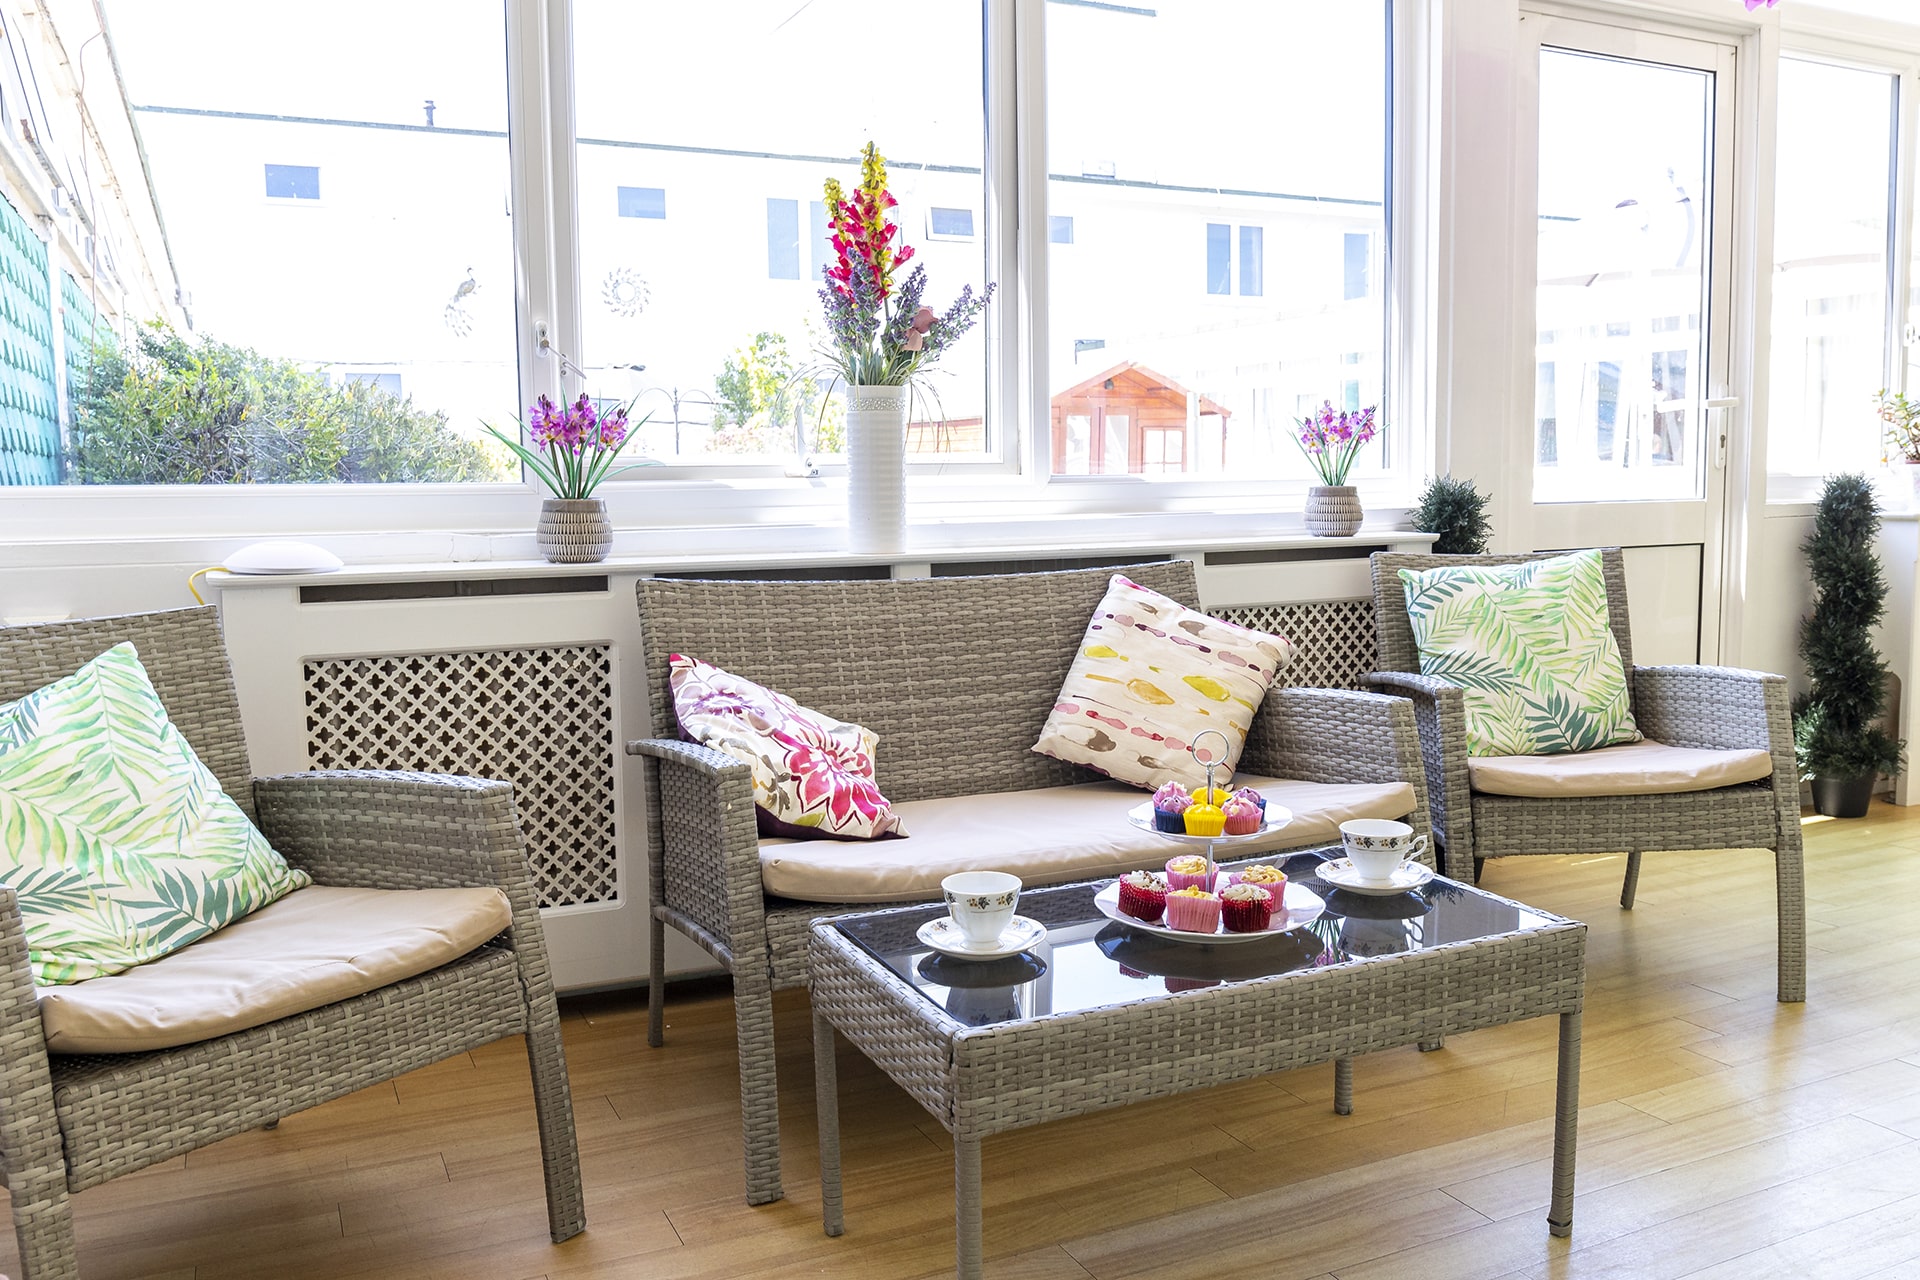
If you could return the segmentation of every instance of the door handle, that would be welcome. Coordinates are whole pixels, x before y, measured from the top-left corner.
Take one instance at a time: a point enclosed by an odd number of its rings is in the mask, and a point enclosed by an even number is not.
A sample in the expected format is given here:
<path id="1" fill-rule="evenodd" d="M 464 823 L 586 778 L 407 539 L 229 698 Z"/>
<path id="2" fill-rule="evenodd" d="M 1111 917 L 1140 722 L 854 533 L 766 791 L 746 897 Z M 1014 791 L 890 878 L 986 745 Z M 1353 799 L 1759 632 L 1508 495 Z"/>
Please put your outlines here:
<path id="1" fill-rule="evenodd" d="M 1714 447 L 1713 464 L 1716 469 L 1726 469 L 1729 453 L 1729 434 L 1725 412 L 1738 408 L 1741 402 L 1738 397 L 1715 397 L 1703 401 L 1703 408 L 1709 412 L 1717 410 L 1724 411 L 1714 426 Z"/>

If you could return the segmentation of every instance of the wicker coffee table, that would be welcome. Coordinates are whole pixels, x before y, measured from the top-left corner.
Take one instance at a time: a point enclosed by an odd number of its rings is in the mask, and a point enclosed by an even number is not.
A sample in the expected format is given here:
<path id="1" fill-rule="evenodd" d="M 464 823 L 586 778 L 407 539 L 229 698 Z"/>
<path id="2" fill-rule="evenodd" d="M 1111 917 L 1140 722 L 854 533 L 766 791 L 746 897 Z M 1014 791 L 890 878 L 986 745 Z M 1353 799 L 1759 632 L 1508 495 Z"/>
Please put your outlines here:
<path id="1" fill-rule="evenodd" d="M 1103 881 L 1027 892 L 1018 911 L 1049 926 L 1048 940 L 1026 955 L 997 961 L 952 960 L 926 950 L 914 930 L 945 909 L 923 906 L 858 913 L 815 923 L 810 950 L 824 1223 L 829 1236 L 843 1231 L 835 1050 L 837 1032 L 853 1043 L 953 1133 L 956 1171 L 957 1272 L 965 1280 L 979 1277 L 982 1257 L 981 1140 L 991 1134 L 1330 1060 L 1335 1061 L 1335 1111 L 1351 1112 L 1351 1056 L 1555 1013 L 1560 1016 L 1557 1107 L 1549 1227 L 1554 1236 L 1571 1232 L 1585 926 L 1440 877 L 1416 893 L 1369 898 L 1326 887 L 1312 875 L 1327 850 L 1287 858 L 1288 876 L 1327 899 L 1327 913 L 1309 927 L 1257 942 L 1205 946 L 1150 937 L 1109 920 L 1093 904 Z"/>

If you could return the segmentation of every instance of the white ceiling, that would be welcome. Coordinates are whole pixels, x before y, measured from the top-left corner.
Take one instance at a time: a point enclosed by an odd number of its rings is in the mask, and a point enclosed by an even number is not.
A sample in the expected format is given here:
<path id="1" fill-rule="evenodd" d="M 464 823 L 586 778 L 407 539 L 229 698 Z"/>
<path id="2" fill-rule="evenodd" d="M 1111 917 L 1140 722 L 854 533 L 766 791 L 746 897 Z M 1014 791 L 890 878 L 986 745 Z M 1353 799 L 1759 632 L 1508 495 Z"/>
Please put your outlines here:
<path id="1" fill-rule="evenodd" d="M 1920 0 L 1818 0 L 1817 5 L 1806 6 L 1900 22 L 1911 25 L 1920 24 Z M 1789 6 L 1800 7 L 1795 0 L 1781 0 L 1780 8 L 1784 12 Z"/>

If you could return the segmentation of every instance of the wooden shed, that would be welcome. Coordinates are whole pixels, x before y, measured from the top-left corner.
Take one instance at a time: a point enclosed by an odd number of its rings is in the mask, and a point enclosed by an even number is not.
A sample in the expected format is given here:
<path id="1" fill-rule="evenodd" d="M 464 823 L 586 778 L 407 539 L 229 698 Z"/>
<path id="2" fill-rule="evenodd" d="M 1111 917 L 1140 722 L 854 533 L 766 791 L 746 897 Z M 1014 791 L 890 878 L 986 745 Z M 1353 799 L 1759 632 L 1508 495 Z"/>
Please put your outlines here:
<path id="1" fill-rule="evenodd" d="M 1220 419 L 1219 437 L 1224 465 L 1226 420 L 1231 412 L 1208 397 L 1193 392 L 1150 368 L 1130 361 L 1115 366 L 1053 396 L 1051 403 L 1052 468 L 1055 474 L 1177 473 L 1197 470 L 1200 418 L 1211 415 Z"/>

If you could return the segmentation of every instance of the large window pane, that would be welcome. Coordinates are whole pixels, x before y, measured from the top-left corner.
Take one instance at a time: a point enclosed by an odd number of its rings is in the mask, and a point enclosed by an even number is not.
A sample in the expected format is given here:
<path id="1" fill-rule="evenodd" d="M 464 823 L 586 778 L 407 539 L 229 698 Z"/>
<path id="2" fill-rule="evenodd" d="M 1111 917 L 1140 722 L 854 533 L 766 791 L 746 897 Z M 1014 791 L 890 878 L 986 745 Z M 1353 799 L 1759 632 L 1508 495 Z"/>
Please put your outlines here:
<path id="1" fill-rule="evenodd" d="M 821 186 L 831 176 L 850 189 L 859 182 L 858 151 L 871 139 L 887 159 L 901 236 L 927 270 L 927 303 L 943 311 L 964 285 L 985 284 L 983 21 L 981 0 L 932 0 L 876 8 L 869 0 L 732 0 L 724 4 L 636 4 L 628 0 L 575 0 L 574 41 L 583 340 L 576 358 L 598 398 L 639 397 L 637 411 L 653 415 L 638 444 L 652 458 L 693 464 L 794 462 L 798 454 L 840 451 L 842 409 L 823 378 L 805 377 L 821 335 L 821 269 L 831 261 Z M 916 404 L 908 447 L 923 454 L 980 455 L 987 451 L 985 338 L 978 328 L 943 358 L 931 384 L 938 402 Z M 623 217 L 626 188 L 664 193 L 647 219 Z M 854 46 L 877 39 L 886 49 L 864 60 Z"/>
<path id="2" fill-rule="evenodd" d="M 444 8 L 349 0 L 323 7 L 166 0 L 105 0 L 110 37 L 99 33 L 94 6 L 60 6 L 47 22 L 6 23 L 0 85 L 7 145 L 57 182 L 48 236 L 34 234 L 40 192 L 0 169 L 6 231 L 5 432 L 0 433 L 0 482 L 207 483 L 466 481 L 514 479 L 505 451 L 482 439 L 481 420 L 509 421 L 516 407 L 514 268 L 509 207 L 504 11 L 498 3 Z M 67 60 L 110 38 L 125 86 L 95 48 L 80 79 Z M 35 440 L 52 448 L 38 471 L 14 465 Z"/>
<path id="3" fill-rule="evenodd" d="M 1881 456 L 1874 394 L 1886 385 L 1886 321 L 1889 300 L 1888 223 L 1892 186 L 1892 136 L 1896 77 L 1883 73 L 1786 58 L 1780 61 L 1768 455 L 1770 472 L 1806 476 L 1869 466 Z"/>
<path id="4" fill-rule="evenodd" d="M 1053 471 L 1068 474 L 1201 472 L 1307 479 L 1311 471 L 1292 440 L 1293 420 L 1323 402 L 1373 404 L 1384 399 L 1384 283 L 1371 266 L 1384 260 L 1388 41 L 1385 3 L 1275 4 L 1268 0 L 1158 0 L 1154 5 L 1046 5 L 1049 238 L 1049 382 Z M 1389 445 L 1385 438 L 1360 461 L 1356 475 L 1380 472 Z"/>
<path id="5" fill-rule="evenodd" d="M 1535 499 L 1542 502 L 1683 499 L 1703 496 L 1707 463 L 1702 446 L 1707 279 L 1710 259 L 1713 75 L 1696 70 L 1544 48 L 1541 53 Z"/>

